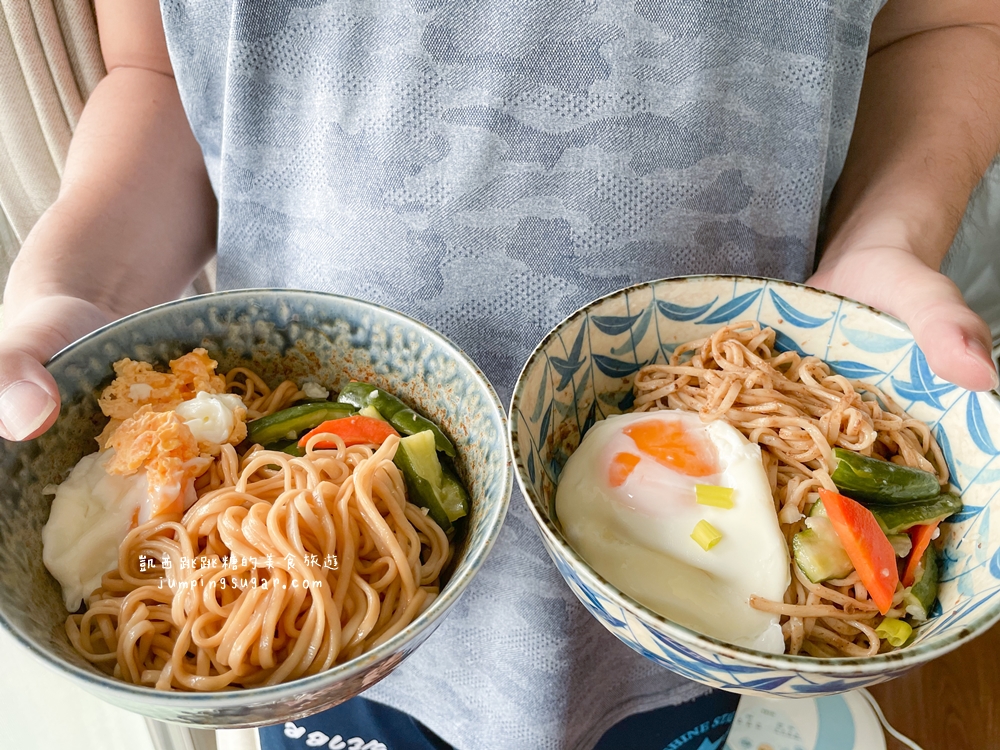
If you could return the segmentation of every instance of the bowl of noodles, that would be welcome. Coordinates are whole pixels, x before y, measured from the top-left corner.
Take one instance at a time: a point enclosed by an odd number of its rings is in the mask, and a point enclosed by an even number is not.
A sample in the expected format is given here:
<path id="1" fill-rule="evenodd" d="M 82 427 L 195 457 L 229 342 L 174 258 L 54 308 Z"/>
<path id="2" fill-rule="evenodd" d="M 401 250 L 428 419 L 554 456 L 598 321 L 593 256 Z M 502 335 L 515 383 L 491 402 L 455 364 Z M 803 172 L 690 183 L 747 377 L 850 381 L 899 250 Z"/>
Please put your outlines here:
<path id="1" fill-rule="evenodd" d="M 512 487 L 504 415 L 492 388 L 472 361 L 448 340 L 417 321 L 373 304 L 322 293 L 285 290 L 239 290 L 186 299 L 140 312 L 92 333 L 56 355 L 47 366 L 59 385 L 63 409 L 52 430 L 27 444 L 1 444 L 0 626 L 45 663 L 107 702 L 156 719 L 207 727 L 257 726 L 306 716 L 353 697 L 387 675 L 431 634 L 482 565 L 501 527 Z"/>
<path id="2" fill-rule="evenodd" d="M 705 276 L 668 279 L 637 285 L 597 300 L 557 325 L 536 348 L 517 382 L 508 418 L 518 483 L 539 526 L 544 544 L 571 591 L 610 632 L 648 658 L 690 679 L 725 690 L 792 697 L 833 694 L 880 683 L 956 648 L 1000 620 L 1000 528 L 989 522 L 1000 495 L 1000 401 L 995 393 L 970 393 L 936 377 L 904 324 L 857 302 L 792 283 L 744 277 Z"/>

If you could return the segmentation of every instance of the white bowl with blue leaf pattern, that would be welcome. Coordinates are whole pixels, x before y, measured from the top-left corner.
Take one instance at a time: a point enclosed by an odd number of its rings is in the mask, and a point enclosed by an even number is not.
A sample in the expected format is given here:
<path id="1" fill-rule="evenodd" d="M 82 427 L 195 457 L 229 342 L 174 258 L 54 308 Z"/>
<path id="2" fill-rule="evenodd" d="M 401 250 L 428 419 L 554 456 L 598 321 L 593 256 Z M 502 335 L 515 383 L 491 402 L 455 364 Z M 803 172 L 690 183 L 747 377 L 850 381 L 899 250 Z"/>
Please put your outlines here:
<path id="1" fill-rule="evenodd" d="M 935 377 L 906 327 L 896 319 L 848 299 L 793 283 L 744 277 L 703 276 L 668 279 L 633 286 L 597 300 L 564 320 L 544 338 L 527 362 L 516 384 L 508 420 L 517 478 L 550 555 L 573 593 L 609 631 L 644 656 L 686 677 L 712 687 L 739 692 L 794 697 L 834 694 L 883 682 L 954 649 L 1000 621 L 1000 522 L 991 523 L 992 512 L 1000 512 L 1000 404 L 996 393 L 971 393 Z M 939 601 L 930 621 L 916 628 L 916 638 L 906 648 L 871 658 L 818 659 L 806 656 L 774 655 L 728 644 L 671 622 L 621 593 L 593 570 L 568 544 L 554 515 L 554 496 L 561 468 L 593 422 L 632 407 L 632 380 L 641 366 L 667 358 L 676 344 L 708 335 L 722 325 L 751 318 L 777 330 L 777 348 L 818 355 L 844 376 L 877 384 L 916 417 L 930 424 L 946 456 L 953 482 L 965 501 L 965 509 L 942 525 L 943 569 Z"/>

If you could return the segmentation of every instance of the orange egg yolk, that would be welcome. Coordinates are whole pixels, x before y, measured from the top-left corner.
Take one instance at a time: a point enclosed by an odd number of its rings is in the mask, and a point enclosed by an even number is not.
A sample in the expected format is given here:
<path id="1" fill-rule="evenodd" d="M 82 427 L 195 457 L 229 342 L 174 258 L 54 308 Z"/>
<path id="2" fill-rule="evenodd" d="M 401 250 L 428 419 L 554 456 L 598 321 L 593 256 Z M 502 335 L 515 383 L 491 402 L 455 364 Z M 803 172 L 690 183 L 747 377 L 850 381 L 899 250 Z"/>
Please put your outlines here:
<path id="1" fill-rule="evenodd" d="M 612 487 L 619 487 L 624 483 L 640 461 L 640 457 L 630 453 L 622 453 L 615 454 L 612 460 L 609 469 L 609 482 Z"/>
<path id="2" fill-rule="evenodd" d="M 624 429 L 624 433 L 632 438 L 639 450 L 651 457 L 659 463 L 677 472 L 692 477 L 704 477 L 719 473 L 718 456 L 717 451 L 713 443 L 702 435 L 689 431 L 681 421 L 665 421 L 653 419 L 632 424 Z"/>

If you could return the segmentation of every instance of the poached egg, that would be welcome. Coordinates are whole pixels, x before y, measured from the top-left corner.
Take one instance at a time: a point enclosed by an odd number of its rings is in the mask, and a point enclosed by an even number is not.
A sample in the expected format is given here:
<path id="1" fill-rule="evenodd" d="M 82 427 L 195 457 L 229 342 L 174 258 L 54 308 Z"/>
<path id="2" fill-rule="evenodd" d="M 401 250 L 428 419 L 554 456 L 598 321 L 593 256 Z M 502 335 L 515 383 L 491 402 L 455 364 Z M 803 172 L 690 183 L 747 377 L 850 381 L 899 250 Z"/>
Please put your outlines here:
<path id="1" fill-rule="evenodd" d="M 668 619 L 702 633 L 738 645 L 772 653 L 784 653 L 784 641 L 778 616 L 750 608 L 751 594 L 781 602 L 790 581 L 789 553 L 781 530 L 759 448 L 730 425 L 720 421 L 703 423 L 696 413 L 666 410 L 611 416 L 593 426 L 564 466 L 556 492 L 556 515 L 571 545 L 598 573 L 624 593 Z M 720 506 L 702 504 L 707 496 L 720 494 L 728 498 Z M 705 544 L 704 529 L 710 529 L 711 541 Z"/>
<path id="2" fill-rule="evenodd" d="M 47 523 L 42 531 L 44 564 L 61 586 L 67 611 L 76 612 L 82 601 L 100 586 L 103 574 L 118 567 L 119 548 L 131 529 L 157 516 L 181 512 L 195 501 L 194 479 L 210 465 L 212 459 L 199 455 L 199 447 L 217 446 L 235 438 L 243 427 L 245 408 L 239 395 L 201 392 L 166 412 L 147 412 L 122 423 L 113 435 L 123 439 L 125 444 L 82 457 L 65 481 L 50 490 L 55 494 Z"/>

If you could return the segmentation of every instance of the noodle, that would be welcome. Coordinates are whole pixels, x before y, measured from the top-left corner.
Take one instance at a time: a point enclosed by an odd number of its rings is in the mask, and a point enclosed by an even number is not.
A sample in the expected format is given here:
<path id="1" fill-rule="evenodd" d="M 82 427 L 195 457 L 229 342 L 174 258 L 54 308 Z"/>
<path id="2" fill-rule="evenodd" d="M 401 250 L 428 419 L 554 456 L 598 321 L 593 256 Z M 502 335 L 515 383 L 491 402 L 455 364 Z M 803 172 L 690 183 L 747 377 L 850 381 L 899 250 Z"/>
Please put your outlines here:
<path id="1" fill-rule="evenodd" d="M 709 337 L 678 345 L 667 364 L 650 364 L 639 369 L 634 386 L 636 412 L 672 409 L 697 412 L 704 422 L 722 419 L 759 445 L 782 531 L 790 548 L 792 537 L 803 529 L 803 519 L 816 500 L 818 488 L 837 490 L 831 478 L 834 446 L 935 473 L 943 486 L 948 482 L 948 471 L 941 450 L 926 424 L 912 418 L 876 386 L 838 376 L 818 357 L 775 351 L 775 332 L 752 320 L 723 327 Z M 751 607 L 781 616 L 787 654 L 806 653 L 816 656 L 863 656 L 877 654 L 882 645 L 874 629 L 882 617 L 855 573 L 844 580 L 812 584 L 792 561 L 792 579 L 783 603 L 751 596 Z M 902 599 L 901 587 L 896 593 L 894 608 Z"/>
<path id="2" fill-rule="evenodd" d="M 184 514 L 161 515 L 131 530 L 119 548 L 118 569 L 103 575 L 101 586 L 90 595 L 86 612 L 68 616 L 65 629 L 74 649 L 90 662 L 125 681 L 166 690 L 208 691 L 275 684 L 328 669 L 386 641 L 409 624 L 437 594 L 441 572 L 452 554 L 447 535 L 422 509 L 407 501 L 402 475 L 392 460 L 400 439 L 392 435 L 375 450 L 363 445 L 347 447 L 338 435 L 317 435 L 334 449 L 316 449 L 317 439 L 311 439 L 302 458 L 254 447 L 242 457 L 227 443 L 196 482 L 197 500 Z M 226 374 L 226 389 L 241 396 L 250 419 L 273 413 L 306 396 L 291 380 L 272 389 L 254 372 L 239 367 Z"/>

